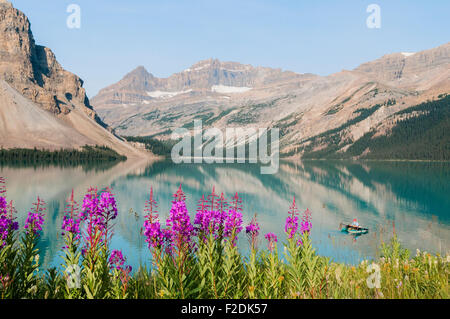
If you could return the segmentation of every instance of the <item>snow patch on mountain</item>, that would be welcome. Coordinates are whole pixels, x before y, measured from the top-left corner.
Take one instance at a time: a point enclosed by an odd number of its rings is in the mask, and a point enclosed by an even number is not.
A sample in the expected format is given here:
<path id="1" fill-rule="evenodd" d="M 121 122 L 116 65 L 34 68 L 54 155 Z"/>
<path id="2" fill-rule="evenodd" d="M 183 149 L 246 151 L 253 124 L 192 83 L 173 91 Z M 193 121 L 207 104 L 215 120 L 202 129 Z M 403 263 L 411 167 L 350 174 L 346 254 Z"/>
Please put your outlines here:
<path id="1" fill-rule="evenodd" d="M 210 64 L 206 64 L 198 67 L 185 69 L 183 72 L 191 72 L 200 71 L 204 69 L 208 68 L 212 65 Z"/>
<path id="2" fill-rule="evenodd" d="M 211 91 L 213 92 L 226 94 L 233 93 L 243 93 L 248 91 L 252 89 L 253 88 L 247 87 L 239 87 L 220 85 L 215 85 L 211 87 Z"/>
<path id="3" fill-rule="evenodd" d="M 183 91 L 172 91 L 174 92 L 168 91 L 146 91 L 147 95 L 153 98 L 171 98 L 178 95 L 183 94 L 189 93 L 193 90 L 191 89 Z"/>

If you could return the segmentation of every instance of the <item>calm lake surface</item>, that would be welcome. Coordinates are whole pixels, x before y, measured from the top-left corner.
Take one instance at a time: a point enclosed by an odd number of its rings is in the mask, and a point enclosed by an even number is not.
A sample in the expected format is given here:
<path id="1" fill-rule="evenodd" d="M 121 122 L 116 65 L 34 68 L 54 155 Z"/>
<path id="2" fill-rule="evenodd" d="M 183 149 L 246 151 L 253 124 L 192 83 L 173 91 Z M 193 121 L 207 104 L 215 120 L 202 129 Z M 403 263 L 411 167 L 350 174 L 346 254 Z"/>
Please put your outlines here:
<path id="1" fill-rule="evenodd" d="M 313 243 L 319 254 L 329 256 L 334 260 L 353 264 L 367 258 L 378 257 L 380 243 L 393 237 L 393 224 L 401 242 L 415 254 L 416 248 L 442 254 L 450 251 L 450 163 L 404 162 L 366 162 L 362 163 L 329 161 L 281 162 L 279 172 L 274 175 L 260 175 L 260 166 L 247 164 L 222 165 L 174 164 L 168 161 L 148 163 L 124 162 L 112 167 L 94 168 L 28 167 L 22 168 L 0 167 L 0 176 L 7 178 L 8 200 L 13 200 L 18 212 L 18 222 L 23 226 L 27 212 L 39 194 L 49 205 L 40 244 L 41 256 L 44 267 L 58 266 L 61 262 L 61 226 L 65 202 L 74 188 L 77 201 L 81 204 L 84 193 L 90 186 L 111 187 L 118 201 L 119 215 L 116 222 L 112 248 L 123 250 L 134 270 L 141 264 L 149 264 L 150 254 L 140 230 L 143 223 L 144 205 L 152 185 L 159 205 L 159 211 L 162 218 L 168 215 L 173 194 L 181 182 L 187 197 L 187 205 L 192 217 L 195 213 L 197 201 L 203 194 L 209 194 L 213 186 L 229 198 L 237 191 L 244 200 L 244 222 L 248 223 L 256 212 L 262 233 L 273 232 L 279 236 L 279 241 L 284 239 L 284 224 L 288 209 L 294 196 L 301 212 L 308 208 L 312 211 L 313 230 L 312 235 Z M 371 228 L 369 234 L 355 238 L 338 231 L 339 222 L 350 221 L 357 217 L 361 225 Z M 239 247 L 244 254 L 248 251 L 248 244 L 244 234 L 240 240 Z M 266 245 L 261 235 L 260 246 Z M 130 209 L 137 213 L 137 217 L 130 213 Z"/>

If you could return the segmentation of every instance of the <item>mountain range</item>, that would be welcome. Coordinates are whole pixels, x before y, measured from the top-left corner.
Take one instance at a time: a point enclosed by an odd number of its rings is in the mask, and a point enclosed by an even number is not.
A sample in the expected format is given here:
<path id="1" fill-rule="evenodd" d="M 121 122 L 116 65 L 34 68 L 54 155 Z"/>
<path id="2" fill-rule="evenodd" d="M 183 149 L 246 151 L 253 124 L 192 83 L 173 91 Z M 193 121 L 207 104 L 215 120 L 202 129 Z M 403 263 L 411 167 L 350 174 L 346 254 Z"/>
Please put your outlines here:
<path id="1" fill-rule="evenodd" d="M 366 134 L 376 132 L 376 136 L 388 135 L 399 120 L 405 119 L 405 115 L 398 114 L 410 107 L 445 96 L 450 90 L 450 42 L 436 48 L 414 53 L 405 52 L 389 54 L 351 70 L 346 70 L 327 76 L 304 74 L 211 59 L 200 62 L 167 78 L 157 78 L 141 66 L 130 72 L 120 81 L 103 89 L 92 99 L 92 103 L 101 118 L 123 136 L 144 136 L 164 140 L 169 137 L 173 129 L 181 127 L 192 128 L 194 119 L 202 119 L 204 128 L 244 127 L 264 128 L 279 127 L 281 136 L 280 143 L 281 153 L 286 156 L 305 157 L 331 147 L 334 154 L 343 153 Z"/>

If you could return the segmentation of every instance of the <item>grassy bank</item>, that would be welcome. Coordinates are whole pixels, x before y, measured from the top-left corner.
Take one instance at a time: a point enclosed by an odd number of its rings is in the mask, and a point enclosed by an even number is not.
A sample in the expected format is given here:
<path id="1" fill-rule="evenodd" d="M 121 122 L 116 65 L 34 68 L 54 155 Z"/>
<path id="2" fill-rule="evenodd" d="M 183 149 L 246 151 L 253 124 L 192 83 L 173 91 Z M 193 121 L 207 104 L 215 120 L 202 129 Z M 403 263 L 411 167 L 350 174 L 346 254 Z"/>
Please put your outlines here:
<path id="1" fill-rule="evenodd" d="M 448 277 L 450 256 L 440 256 L 417 251 L 414 257 L 407 250 L 402 248 L 396 237 L 389 243 L 380 247 L 382 257 L 378 260 L 362 262 L 356 266 L 331 262 L 328 258 L 317 255 L 310 241 L 310 233 L 314 230 L 309 209 L 300 215 L 294 201 L 287 211 L 285 223 L 285 238 L 277 238 L 273 233 L 261 234 L 256 215 L 248 225 L 243 225 L 242 216 L 243 204 L 237 193 L 229 202 L 224 197 L 213 192 L 200 200 L 195 217 L 192 221 L 185 205 L 185 195 L 181 188 L 175 193 L 169 216 L 163 223 L 158 215 L 152 190 L 145 206 L 145 221 L 142 230 L 152 256 L 152 265 L 149 269 L 142 267 L 133 272 L 122 252 L 117 250 L 110 251 L 110 244 L 114 231 L 114 221 L 118 216 L 117 204 L 110 190 L 90 189 L 79 206 L 72 195 L 67 202 L 62 228 L 65 244 L 61 251 L 65 259 L 59 269 L 42 269 L 39 260 L 37 246 L 46 216 L 46 204 L 40 197 L 33 205 L 24 226 L 16 224 L 13 203 L 6 200 L 5 183 L 0 178 L 0 298 L 83 298 L 96 299 L 111 298 L 115 299 L 130 298 L 144 299 L 177 298 L 306 298 L 449 298 Z M 237 248 L 238 235 L 241 231 L 246 233 L 250 252 L 244 256 Z M 264 246 L 258 246 L 256 242 L 264 242 Z M 283 256 L 277 254 L 283 250 Z"/>

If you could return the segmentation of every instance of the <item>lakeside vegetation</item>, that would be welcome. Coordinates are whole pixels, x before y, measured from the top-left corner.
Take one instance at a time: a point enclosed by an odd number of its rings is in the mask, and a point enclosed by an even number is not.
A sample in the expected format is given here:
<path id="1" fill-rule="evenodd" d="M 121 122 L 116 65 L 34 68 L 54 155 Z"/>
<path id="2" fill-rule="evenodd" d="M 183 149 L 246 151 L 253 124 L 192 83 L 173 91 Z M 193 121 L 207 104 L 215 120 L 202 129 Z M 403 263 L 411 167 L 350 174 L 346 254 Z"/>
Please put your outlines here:
<path id="1" fill-rule="evenodd" d="M 170 157 L 172 147 L 179 141 L 167 140 L 166 141 L 157 139 L 152 136 L 124 136 L 123 138 L 130 142 L 135 142 L 144 144 L 146 149 L 152 152 L 153 154 L 161 156 Z"/>
<path id="2" fill-rule="evenodd" d="M 39 260 L 38 243 L 46 217 L 46 203 L 40 198 L 33 204 L 24 225 L 16 223 L 13 203 L 6 200 L 5 180 L 0 180 L 0 298 L 120 299 L 125 298 L 145 299 L 188 298 L 290 298 L 449 298 L 448 281 L 450 256 L 434 255 L 419 251 L 412 257 L 407 249 L 403 249 L 395 236 L 389 243 L 380 247 L 382 256 L 379 260 L 365 261 L 353 266 L 334 262 L 317 254 L 311 243 L 310 234 L 314 230 L 309 209 L 300 214 L 294 199 L 285 216 L 285 238 L 278 238 L 273 233 L 261 234 L 256 214 L 248 225 L 243 225 L 242 215 L 243 203 L 237 193 L 228 201 L 213 190 L 208 196 L 202 196 L 195 217 L 192 221 L 185 204 L 185 195 L 180 187 L 175 194 L 168 218 L 164 222 L 158 215 L 156 201 L 151 190 L 145 206 L 145 220 L 142 231 L 152 255 L 152 267 L 141 267 L 134 272 L 126 263 L 124 252 L 110 249 L 115 220 L 119 214 L 114 196 L 109 189 L 89 189 L 80 207 L 72 193 L 67 202 L 62 228 L 65 245 L 62 249 L 63 263 L 60 268 L 42 269 Z M 237 247 L 238 235 L 242 231 L 247 235 L 250 253 L 243 256 Z M 277 246 L 282 247 L 283 255 L 279 255 Z"/>
<path id="3" fill-rule="evenodd" d="M 93 146 L 85 145 L 80 150 L 72 149 L 63 149 L 54 151 L 35 149 L 0 149 L 0 165 L 6 165 L 18 167 L 55 165 L 60 166 L 71 166 L 86 165 L 96 163 L 114 163 L 128 159 L 110 148 L 105 146 Z"/>

